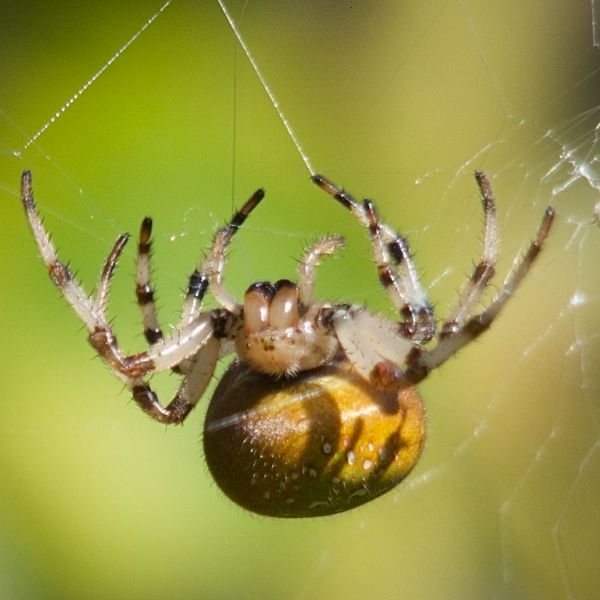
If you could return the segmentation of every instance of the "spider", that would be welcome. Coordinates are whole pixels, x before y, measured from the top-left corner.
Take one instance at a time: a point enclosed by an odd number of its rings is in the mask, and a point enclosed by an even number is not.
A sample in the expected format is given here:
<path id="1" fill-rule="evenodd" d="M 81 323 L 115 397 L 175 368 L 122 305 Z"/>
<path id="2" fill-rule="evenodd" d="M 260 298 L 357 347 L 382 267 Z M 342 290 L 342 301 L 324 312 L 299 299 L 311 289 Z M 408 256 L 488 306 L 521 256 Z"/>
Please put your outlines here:
<path id="1" fill-rule="evenodd" d="M 119 346 L 106 312 L 112 274 L 130 235 L 119 235 L 104 264 L 94 296 L 88 296 L 59 257 L 35 207 L 30 171 L 22 174 L 22 201 L 36 242 L 51 278 L 88 329 L 91 346 L 125 384 L 141 409 L 156 421 L 167 424 L 182 423 L 204 393 L 220 357 L 234 352 L 238 355 L 217 386 L 207 412 L 203 436 L 206 461 L 217 484 L 236 503 L 256 513 L 279 517 L 306 517 L 338 513 L 369 501 L 397 485 L 415 466 L 425 441 L 425 414 L 416 385 L 451 356 L 486 331 L 528 273 L 550 231 L 555 212 L 548 206 L 533 242 L 521 259 L 516 261 L 503 286 L 482 313 L 474 310 L 494 273 L 498 246 L 495 202 L 488 179 L 483 172 L 475 172 L 484 212 L 483 250 L 479 261 L 459 295 L 458 303 L 436 333 L 436 321 L 412 259 L 406 240 L 380 219 L 372 200 L 359 201 L 321 175 L 313 175 L 313 182 L 350 212 L 368 232 L 380 281 L 400 315 L 399 323 L 373 314 L 361 306 L 314 301 L 314 271 L 320 260 L 343 246 L 343 238 L 330 235 L 311 244 L 300 262 L 298 284 L 286 280 L 252 283 L 239 304 L 223 287 L 225 252 L 236 232 L 265 195 L 259 188 L 225 226 L 217 232 L 210 250 L 190 275 L 180 323 L 168 335 L 160 328 L 150 278 L 151 218 L 141 221 L 136 270 L 136 293 L 149 349 L 127 356 Z M 184 378 L 169 405 L 163 406 L 147 381 L 152 374 L 170 369 Z M 202 312 L 203 299 L 209 288 L 220 308 Z M 425 348 L 435 336 L 435 346 Z"/>

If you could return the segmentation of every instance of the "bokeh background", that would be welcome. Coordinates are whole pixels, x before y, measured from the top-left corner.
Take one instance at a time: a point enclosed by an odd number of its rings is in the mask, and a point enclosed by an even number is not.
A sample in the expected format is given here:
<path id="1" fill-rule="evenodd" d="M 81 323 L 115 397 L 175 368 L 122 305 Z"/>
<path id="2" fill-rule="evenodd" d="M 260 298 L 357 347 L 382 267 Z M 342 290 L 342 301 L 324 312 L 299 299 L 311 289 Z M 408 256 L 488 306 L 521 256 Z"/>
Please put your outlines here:
<path id="1" fill-rule="evenodd" d="M 304 244 L 325 233 L 343 233 L 348 248 L 319 269 L 317 292 L 320 298 L 358 302 L 392 316 L 388 300 L 379 289 L 365 234 L 344 211 L 310 184 L 307 169 L 215 1 L 173 1 L 161 9 L 161 2 L 4 2 L 0 27 L 0 183 L 1 385 L 0 454 L 0 598 L 298 598 L 593 598 L 599 596 L 600 374 L 599 182 L 600 60 L 600 7 L 597 2 L 395 2 L 225 2 L 313 165 L 357 195 L 374 196 L 383 215 L 408 236 L 438 315 L 445 315 L 478 255 L 481 217 L 473 170 L 488 171 L 498 200 L 502 245 L 499 282 L 534 232 L 546 204 L 554 203 L 559 216 L 547 248 L 527 281 L 490 332 L 421 384 L 429 415 L 429 444 L 413 476 L 391 493 L 356 510 L 330 518 L 296 521 L 259 518 L 235 506 L 220 493 L 204 466 L 201 445 L 202 420 L 210 393 L 184 426 L 167 429 L 145 418 L 88 346 L 79 322 L 48 280 L 19 205 L 19 172 L 31 168 L 39 206 L 60 250 L 90 292 L 113 240 L 122 231 L 136 232 L 143 215 L 155 219 L 155 278 L 163 324 L 176 322 L 187 277 L 214 232 L 257 187 L 264 186 L 268 196 L 235 241 L 226 276 L 228 288 L 239 297 L 251 281 L 292 277 Z M 133 351 L 145 347 L 133 292 L 133 242 L 114 281 L 111 313 L 122 345 Z M 178 382 L 170 376 L 155 377 L 155 386 L 166 399 Z"/>

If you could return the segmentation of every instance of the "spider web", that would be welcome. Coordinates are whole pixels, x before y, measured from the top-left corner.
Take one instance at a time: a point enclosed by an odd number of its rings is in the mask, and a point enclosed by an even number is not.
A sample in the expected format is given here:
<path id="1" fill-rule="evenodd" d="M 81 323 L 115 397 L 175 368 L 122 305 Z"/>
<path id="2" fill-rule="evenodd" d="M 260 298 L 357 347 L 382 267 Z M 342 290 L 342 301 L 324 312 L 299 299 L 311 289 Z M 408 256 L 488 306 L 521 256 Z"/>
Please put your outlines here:
<path id="1" fill-rule="evenodd" d="M 404 594 L 420 598 L 590 598 L 598 596 L 600 441 L 600 6 L 596 0 L 552 6 L 541 2 L 481 3 L 457 0 L 424 3 L 218 2 L 186 3 L 174 0 L 153 6 L 124 3 L 8 5 L 3 26 L 0 107 L 0 191 L 3 197 L 4 233 L 2 240 L 4 401 L 0 437 L 0 597 L 18 597 L 396 598 Z M 383 217 L 407 236 L 439 319 L 447 314 L 478 256 L 482 237 L 480 208 L 472 171 L 486 170 L 497 199 L 502 249 L 494 291 L 533 235 L 546 205 L 554 205 L 558 221 L 534 269 L 488 333 L 431 376 L 420 386 L 428 410 L 429 436 L 426 452 L 411 478 L 382 498 L 338 517 L 298 522 L 256 518 L 231 505 L 218 491 L 203 465 L 198 435 L 207 400 L 183 427 L 165 431 L 144 419 L 86 345 L 78 323 L 48 282 L 18 203 L 18 178 L 24 168 L 32 169 L 37 201 L 62 255 L 90 291 L 113 238 L 124 229 L 135 233 L 146 213 L 155 217 L 155 278 L 163 324 L 175 323 L 188 274 L 216 228 L 258 187 L 265 186 L 268 196 L 235 240 L 226 275 L 228 288 L 239 297 L 252 280 L 290 278 L 304 244 L 325 233 L 342 233 L 347 249 L 318 269 L 317 293 L 320 298 L 363 303 L 374 311 L 393 314 L 377 282 L 365 234 L 348 215 L 310 184 L 307 172 L 314 167 L 358 196 L 373 196 Z M 144 347 L 133 291 L 133 243 L 115 278 L 111 311 L 120 340 L 133 351 Z M 156 377 L 161 398 L 173 392 L 176 380 Z"/>

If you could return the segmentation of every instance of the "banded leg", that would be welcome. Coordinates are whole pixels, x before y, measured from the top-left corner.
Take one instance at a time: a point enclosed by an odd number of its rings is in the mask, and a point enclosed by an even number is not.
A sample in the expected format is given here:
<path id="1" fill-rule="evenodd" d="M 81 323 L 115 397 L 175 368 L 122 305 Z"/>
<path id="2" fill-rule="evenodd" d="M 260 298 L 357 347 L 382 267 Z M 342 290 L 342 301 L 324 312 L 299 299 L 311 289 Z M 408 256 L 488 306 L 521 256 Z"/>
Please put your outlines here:
<path id="1" fill-rule="evenodd" d="M 316 175 L 311 178 L 318 186 L 352 212 L 359 222 L 369 230 L 373 250 L 378 269 L 379 278 L 400 313 L 405 319 L 402 325 L 402 333 L 406 337 L 422 343 L 429 341 L 435 333 L 435 319 L 426 294 L 420 283 L 415 266 L 412 260 L 406 239 L 393 230 L 389 225 L 380 222 L 373 201 L 366 199 L 361 203 L 321 175 Z"/>
<path id="2" fill-rule="evenodd" d="M 106 316 L 106 311 L 111 279 L 120 256 L 128 240 L 127 233 L 118 237 L 103 267 L 95 298 L 90 298 L 75 280 L 67 266 L 59 260 L 56 249 L 37 212 L 32 190 L 32 180 L 30 172 L 26 171 L 22 174 L 21 189 L 23 205 L 34 237 L 52 280 L 89 330 L 89 342 L 107 364 L 112 367 L 115 373 L 130 389 L 137 404 L 156 420 L 165 423 L 179 423 L 183 421 L 195 405 L 208 385 L 221 349 L 220 341 L 213 336 L 213 313 L 205 313 L 156 343 L 146 352 L 127 356 L 123 356 Z M 177 393 L 167 407 L 163 407 L 145 379 L 147 375 L 174 367 L 182 362 L 186 362 L 189 367 Z M 150 231 L 147 222 L 141 237 L 143 242 L 146 231 L 148 243 Z"/>
<path id="3" fill-rule="evenodd" d="M 30 171 L 24 171 L 21 180 L 21 197 L 28 221 L 42 258 L 47 266 L 50 278 L 89 330 L 93 331 L 99 322 L 106 322 L 99 307 L 104 302 L 94 303 L 75 280 L 67 265 L 61 262 L 58 258 L 55 247 L 38 214 L 31 185 L 32 180 Z M 106 283 L 107 288 L 110 277 L 110 268 Z"/>
<path id="4" fill-rule="evenodd" d="M 128 381 L 128 385 L 131 390 L 134 400 L 143 411 L 157 421 L 167 424 L 178 424 L 183 422 L 202 396 L 208 385 L 215 369 L 219 354 L 219 341 L 215 338 L 211 338 L 199 353 L 188 361 L 187 372 L 176 394 L 165 408 L 161 405 L 156 394 L 144 379 L 135 379 Z"/>
<path id="5" fill-rule="evenodd" d="M 136 286 L 135 290 L 137 302 L 142 315 L 144 331 L 144 336 L 148 343 L 152 345 L 161 340 L 164 336 L 159 324 L 155 302 L 154 293 L 154 289 L 150 282 L 151 270 L 151 258 L 152 242 L 151 238 L 152 228 L 152 219 L 149 217 L 145 217 L 142 222 L 140 229 L 136 267 Z"/>
<path id="6" fill-rule="evenodd" d="M 103 320 L 107 320 L 106 312 L 108 304 L 108 298 L 110 290 L 110 284 L 119 259 L 122 252 L 129 239 L 129 234 L 121 234 L 117 239 L 103 267 L 99 282 L 96 289 L 96 296 L 93 302 L 93 306 L 94 310 Z"/>
<path id="7" fill-rule="evenodd" d="M 28 170 L 22 174 L 21 186 L 22 202 L 34 237 L 53 282 L 85 325 L 89 333 L 88 340 L 101 357 L 114 369 L 117 376 L 126 381 L 130 378 L 136 378 L 156 371 L 165 370 L 175 366 L 184 359 L 196 353 L 206 342 L 212 332 L 211 315 L 207 314 L 191 323 L 174 331 L 160 343 L 153 346 L 148 351 L 127 356 L 122 353 L 106 315 L 106 306 L 111 278 L 118 259 L 128 239 L 126 233 L 118 238 L 104 266 L 95 299 L 91 298 L 75 280 L 67 265 L 59 260 L 55 247 L 38 214 L 33 196 L 31 175 Z"/>
<path id="8" fill-rule="evenodd" d="M 478 315 L 472 317 L 459 329 L 454 333 L 444 336 L 440 335 L 437 345 L 429 351 L 419 348 L 414 349 L 408 356 L 405 378 L 414 383 L 418 383 L 432 370 L 438 367 L 459 350 L 487 330 L 517 289 L 537 258 L 550 231 L 555 217 L 555 210 L 551 207 L 547 207 L 535 238 L 527 251 L 519 260 L 515 260 L 514 266 L 506 279 L 502 288 L 497 294 L 487 309 Z"/>
<path id="9" fill-rule="evenodd" d="M 240 228 L 248 216 L 264 197 L 264 189 L 259 189 L 250 197 L 238 212 L 236 212 L 228 224 L 217 232 L 214 238 L 212 246 L 208 254 L 199 266 L 194 271 L 190 277 L 181 323 L 185 324 L 194 320 L 200 311 L 203 298 L 210 283 L 211 291 L 216 300 L 225 308 L 233 312 L 237 311 L 239 307 L 233 298 L 222 286 L 223 272 L 226 260 L 225 251 L 235 234 Z"/>
<path id="10" fill-rule="evenodd" d="M 299 280 L 298 285 L 299 301 L 304 307 L 308 307 L 312 301 L 313 290 L 314 286 L 314 271 L 320 260 L 323 256 L 332 254 L 344 245 L 344 239 L 339 236 L 327 236 L 308 247 L 305 252 L 299 266 Z"/>
<path id="11" fill-rule="evenodd" d="M 474 174 L 480 190 L 482 205 L 484 213 L 484 235 L 482 255 L 469 280 L 460 293 L 456 307 L 444 322 L 441 331 L 441 336 L 444 337 L 456 333 L 464 325 L 465 321 L 481 297 L 490 280 L 494 274 L 498 251 L 498 238 L 496 218 L 496 205 L 487 176 L 483 172 L 479 171 Z"/>

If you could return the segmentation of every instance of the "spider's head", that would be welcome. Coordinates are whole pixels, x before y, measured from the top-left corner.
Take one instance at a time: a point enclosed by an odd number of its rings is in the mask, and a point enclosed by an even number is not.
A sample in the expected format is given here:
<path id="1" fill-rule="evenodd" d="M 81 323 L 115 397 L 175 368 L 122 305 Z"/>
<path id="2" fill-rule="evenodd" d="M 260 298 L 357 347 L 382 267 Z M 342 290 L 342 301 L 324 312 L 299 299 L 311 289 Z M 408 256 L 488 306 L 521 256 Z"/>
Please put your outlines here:
<path id="1" fill-rule="evenodd" d="M 298 287 L 289 280 L 279 280 L 274 284 L 267 282 L 258 282 L 251 285 L 245 293 L 243 315 L 244 322 L 243 335 L 238 341 L 238 354 L 261 372 L 273 374 L 292 374 L 298 371 L 298 350 L 297 346 L 299 330 Z"/>

